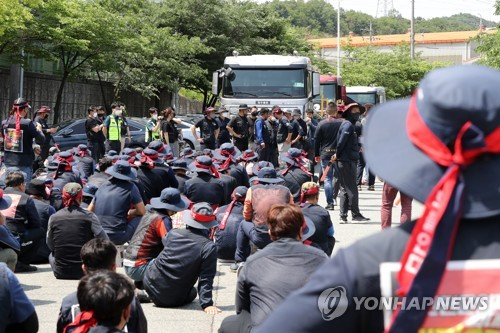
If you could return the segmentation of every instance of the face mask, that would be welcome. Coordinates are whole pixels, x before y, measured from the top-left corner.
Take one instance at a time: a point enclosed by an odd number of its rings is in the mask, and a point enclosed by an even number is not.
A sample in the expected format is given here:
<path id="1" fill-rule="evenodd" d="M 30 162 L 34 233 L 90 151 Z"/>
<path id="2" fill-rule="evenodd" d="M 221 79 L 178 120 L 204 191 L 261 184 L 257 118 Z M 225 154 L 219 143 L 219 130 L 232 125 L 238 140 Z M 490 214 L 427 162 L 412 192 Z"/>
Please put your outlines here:
<path id="1" fill-rule="evenodd" d="M 223 112 L 225 113 L 222 113 L 223 117 L 228 117 L 229 114 L 227 112 Z"/>
<path id="2" fill-rule="evenodd" d="M 158 115 L 156 114 L 154 114 L 153 117 L 153 119 L 157 120 L 158 119 Z"/>
<path id="3" fill-rule="evenodd" d="M 121 116 L 122 115 L 122 111 L 120 108 L 119 110 L 115 110 L 115 115 L 117 116 Z"/>
<path id="4" fill-rule="evenodd" d="M 93 115 L 94 118 L 98 117 L 98 113 L 96 112 L 94 112 Z"/>
<path id="5" fill-rule="evenodd" d="M 352 115 L 351 113 L 350 120 L 354 122 L 355 122 L 359 121 L 360 117 L 360 114 L 358 113 L 353 113 Z"/>
<path id="6" fill-rule="evenodd" d="M 103 118 L 104 116 L 104 114 L 98 114 L 99 119 L 100 118 Z"/>

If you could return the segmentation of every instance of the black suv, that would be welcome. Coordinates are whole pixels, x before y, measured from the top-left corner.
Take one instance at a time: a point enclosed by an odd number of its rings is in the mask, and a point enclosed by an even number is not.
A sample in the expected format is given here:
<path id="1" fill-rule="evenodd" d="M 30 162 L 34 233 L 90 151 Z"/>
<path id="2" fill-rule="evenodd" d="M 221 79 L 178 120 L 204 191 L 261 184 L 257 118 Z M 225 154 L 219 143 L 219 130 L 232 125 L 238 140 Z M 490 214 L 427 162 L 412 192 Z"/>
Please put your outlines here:
<path id="1" fill-rule="evenodd" d="M 61 150 L 65 150 L 76 147 L 80 144 L 87 144 L 85 125 L 87 118 L 83 119 L 75 119 L 66 121 L 58 124 L 59 128 L 57 132 L 53 136 L 54 142 L 58 145 Z M 128 117 L 127 119 L 129 126 L 131 137 L 130 143 L 127 142 L 126 146 L 133 148 L 140 147 L 144 148 L 148 145 L 145 142 L 145 127 L 148 120 L 136 117 Z"/>

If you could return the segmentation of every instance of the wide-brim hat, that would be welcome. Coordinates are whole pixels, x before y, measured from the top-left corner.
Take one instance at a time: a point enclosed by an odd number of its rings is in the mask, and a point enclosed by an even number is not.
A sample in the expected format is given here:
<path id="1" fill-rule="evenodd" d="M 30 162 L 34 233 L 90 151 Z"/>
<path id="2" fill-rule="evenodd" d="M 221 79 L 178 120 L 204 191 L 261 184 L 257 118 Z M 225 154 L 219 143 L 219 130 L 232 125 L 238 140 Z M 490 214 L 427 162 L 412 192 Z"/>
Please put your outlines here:
<path id="1" fill-rule="evenodd" d="M 274 184 L 283 182 L 285 180 L 282 178 L 278 177 L 276 170 L 273 168 L 265 167 L 267 168 L 263 168 L 258 172 L 256 177 L 252 177 L 250 180 L 251 182 L 255 181 L 259 181 L 261 183 Z"/>
<path id="2" fill-rule="evenodd" d="M 198 229 L 210 229 L 217 226 L 218 222 L 210 205 L 205 202 L 201 202 L 193 205 L 192 209 L 184 212 L 183 215 L 183 222 L 188 226 Z"/>
<path id="3" fill-rule="evenodd" d="M 176 161 L 175 159 L 171 165 L 171 169 L 174 170 L 182 170 L 189 171 L 188 165 L 186 160 L 182 159 L 177 159 Z"/>
<path id="4" fill-rule="evenodd" d="M 237 161 L 241 156 L 241 151 L 236 147 L 232 145 L 231 145 L 230 149 L 224 149 L 223 147 L 225 144 L 218 149 L 213 150 L 213 159 L 221 161 L 225 161 L 229 158 L 232 158 L 233 161 Z M 228 151 L 229 152 L 233 153 L 230 155 L 228 155 Z"/>
<path id="5" fill-rule="evenodd" d="M 290 148 L 288 151 L 280 154 L 280 159 L 285 162 L 291 165 L 295 166 L 299 166 L 299 164 L 303 165 L 306 163 L 303 159 L 302 151 L 300 149 L 294 148 Z"/>
<path id="6" fill-rule="evenodd" d="M 212 174 L 213 170 L 211 170 L 211 166 L 213 166 L 213 162 L 211 158 L 207 156 L 203 155 L 202 156 L 198 156 L 195 161 L 192 162 L 188 167 L 191 172 L 198 172 L 196 173 L 202 172 Z"/>
<path id="7" fill-rule="evenodd" d="M 444 145 L 449 146 L 453 144 L 458 133 L 465 123 L 469 121 L 486 135 L 497 129 L 500 123 L 500 95 L 497 90 L 500 85 L 500 72 L 481 66 L 470 65 L 466 66 L 455 66 L 436 70 L 428 74 L 422 81 L 413 99 L 406 99 L 384 103 L 372 108 L 367 118 L 367 122 L 363 129 L 364 154 L 371 171 L 402 192 L 424 203 L 432 190 L 448 169 L 436 163 L 410 140 L 409 129 L 415 130 L 415 122 L 409 121 L 410 107 L 415 110 L 423 122 Z M 500 154 L 488 154 L 478 158 L 471 164 L 465 167 L 461 172 L 465 185 L 463 197 L 462 216 L 466 218 L 482 218 L 500 214 Z"/>
<path id="8" fill-rule="evenodd" d="M 155 164 L 163 164 L 164 162 L 163 160 L 159 158 L 159 155 L 157 151 L 153 149 L 147 148 L 142 151 L 142 156 L 144 156 L 148 158 Z"/>
<path id="9" fill-rule="evenodd" d="M 265 167 L 274 168 L 274 166 L 271 162 L 265 161 L 259 161 L 254 164 L 252 168 L 252 171 L 254 175 L 258 175 L 259 171 L 263 168 Z"/>
<path id="10" fill-rule="evenodd" d="M 130 163 L 127 161 L 122 160 L 118 160 L 114 165 L 106 169 L 105 173 L 111 176 L 112 177 L 123 180 L 132 181 L 136 179 L 137 177 L 137 173 L 135 169 L 131 167 Z"/>
<path id="11" fill-rule="evenodd" d="M 305 216 L 304 215 L 305 223 L 305 227 L 302 231 L 302 236 L 301 240 L 304 241 L 313 236 L 316 230 L 315 224 L 314 223 L 309 217 Z"/>
<path id="12" fill-rule="evenodd" d="M 259 156 L 259 154 L 253 150 L 249 149 L 247 150 L 245 150 L 240 157 L 240 160 L 249 161 L 253 161 L 258 160 Z"/>
<path id="13" fill-rule="evenodd" d="M 163 143 L 159 140 L 154 140 L 149 143 L 147 148 L 155 150 L 158 154 L 159 156 L 163 156 L 167 154 L 168 153 L 167 149 Z"/>
<path id="14" fill-rule="evenodd" d="M 165 188 L 161 193 L 160 197 L 151 198 L 150 202 L 150 206 L 156 209 L 167 209 L 173 211 L 181 211 L 186 210 L 189 206 L 191 202 L 187 198 L 181 194 L 179 190 L 174 188 Z"/>

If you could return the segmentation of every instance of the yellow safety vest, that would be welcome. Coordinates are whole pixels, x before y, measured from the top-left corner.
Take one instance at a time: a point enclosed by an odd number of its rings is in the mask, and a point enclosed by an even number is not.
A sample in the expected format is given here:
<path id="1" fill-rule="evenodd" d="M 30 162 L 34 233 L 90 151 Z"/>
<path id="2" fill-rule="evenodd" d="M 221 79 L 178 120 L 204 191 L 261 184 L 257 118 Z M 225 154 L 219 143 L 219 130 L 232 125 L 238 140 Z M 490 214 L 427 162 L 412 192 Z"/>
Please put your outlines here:
<path id="1" fill-rule="evenodd" d="M 117 122 L 115 116 L 111 115 L 110 117 L 110 121 L 108 129 L 108 140 L 113 141 L 120 141 L 121 137 L 121 130 L 122 120 L 120 116 Z"/>
<path id="2" fill-rule="evenodd" d="M 148 142 L 158 140 L 160 139 L 160 133 L 159 128 L 157 132 L 151 131 L 148 128 L 149 120 L 145 127 L 145 142 Z M 150 141 L 150 137 L 151 135 L 151 139 Z M 156 127 L 156 124 L 155 125 Z"/>

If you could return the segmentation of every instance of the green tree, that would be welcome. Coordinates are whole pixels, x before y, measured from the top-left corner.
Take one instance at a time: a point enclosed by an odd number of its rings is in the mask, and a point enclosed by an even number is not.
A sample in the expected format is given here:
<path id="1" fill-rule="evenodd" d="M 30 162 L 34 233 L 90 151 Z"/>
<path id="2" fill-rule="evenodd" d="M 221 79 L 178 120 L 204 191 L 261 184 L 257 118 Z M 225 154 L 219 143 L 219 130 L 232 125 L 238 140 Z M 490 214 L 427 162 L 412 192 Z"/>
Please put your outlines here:
<path id="1" fill-rule="evenodd" d="M 386 94 L 388 99 L 407 97 L 411 94 L 425 74 L 431 70 L 446 65 L 442 63 L 430 63 L 420 58 L 418 53 L 413 61 L 409 56 L 409 45 L 403 45 L 393 48 L 391 52 L 381 52 L 378 48 L 370 47 L 353 47 L 349 45 L 343 49 L 347 51 L 347 55 L 342 63 L 342 76 L 346 85 L 351 86 L 359 85 L 364 86 L 372 85 L 375 86 L 382 86 L 386 88 Z"/>
<path id="2" fill-rule="evenodd" d="M 109 13 L 98 1 L 62 0 L 45 0 L 44 5 L 37 8 L 34 12 L 35 19 L 29 31 L 29 39 L 33 42 L 28 45 L 28 52 L 60 64 L 61 79 L 54 108 L 54 121 L 58 123 L 60 116 L 60 108 L 65 84 L 71 76 L 76 76 L 88 70 L 87 66 L 92 59 L 105 54 L 110 54 L 116 51 L 120 44 L 120 40 L 130 35 L 122 16 Z"/>
<path id="3" fill-rule="evenodd" d="M 475 39 L 479 42 L 479 46 L 475 50 L 481 54 L 481 58 L 480 62 L 485 65 L 498 69 L 500 69 L 500 34 L 497 33 L 493 34 L 481 34 Z M 497 0 L 495 6 L 495 14 L 500 16 L 500 0 Z"/>

